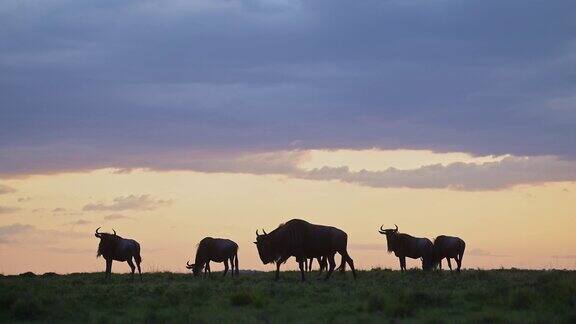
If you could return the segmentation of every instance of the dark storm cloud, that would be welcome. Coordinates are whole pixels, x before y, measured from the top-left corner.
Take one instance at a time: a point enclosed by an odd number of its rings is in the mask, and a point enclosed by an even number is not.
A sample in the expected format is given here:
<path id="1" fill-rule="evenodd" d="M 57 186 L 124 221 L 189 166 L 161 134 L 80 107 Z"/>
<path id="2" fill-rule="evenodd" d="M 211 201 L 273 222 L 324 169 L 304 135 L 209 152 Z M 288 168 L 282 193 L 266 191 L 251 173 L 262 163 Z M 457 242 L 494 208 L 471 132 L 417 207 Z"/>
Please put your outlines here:
<path id="1" fill-rule="evenodd" d="M 0 111 L 0 174 L 8 175 L 83 170 L 104 167 L 147 167 L 165 169 L 165 164 L 154 165 L 154 156 L 183 154 L 207 156 L 301 148 L 403 148 L 469 152 L 473 154 L 556 155 L 572 161 L 576 156 L 576 16 L 575 1 L 279 1 L 246 1 L 102 1 L 87 3 L 76 1 L 7 1 L 0 5 Z"/>

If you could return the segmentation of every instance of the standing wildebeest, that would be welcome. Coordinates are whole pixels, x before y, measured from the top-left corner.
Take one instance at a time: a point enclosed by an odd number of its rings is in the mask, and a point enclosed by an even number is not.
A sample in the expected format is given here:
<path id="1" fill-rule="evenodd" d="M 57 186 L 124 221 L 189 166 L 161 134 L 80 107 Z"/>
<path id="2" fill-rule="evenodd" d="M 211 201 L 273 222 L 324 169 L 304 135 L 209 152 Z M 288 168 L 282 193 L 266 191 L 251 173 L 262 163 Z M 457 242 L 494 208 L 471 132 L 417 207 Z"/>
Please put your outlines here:
<path id="1" fill-rule="evenodd" d="M 276 272 L 275 279 L 278 280 L 279 276 L 280 265 L 293 255 L 298 260 L 302 281 L 305 280 L 305 271 L 304 266 L 307 258 L 317 258 L 326 257 L 329 262 L 330 267 L 324 280 L 328 280 L 335 268 L 334 256 L 337 251 L 343 258 L 342 263 L 347 262 L 351 267 L 354 277 L 356 277 L 353 261 L 348 254 L 347 249 L 347 234 L 341 230 L 334 227 L 311 224 L 303 220 L 297 219 L 293 219 L 280 226 L 268 234 L 265 231 L 261 236 L 256 229 L 256 243 L 261 261 L 265 264 L 276 262 Z"/>
<path id="2" fill-rule="evenodd" d="M 462 260 L 465 249 L 466 244 L 463 240 L 457 237 L 441 235 L 434 240 L 434 263 L 439 265 L 440 269 L 442 269 L 442 259 L 445 258 L 451 271 L 452 269 L 450 258 L 455 258 L 457 265 L 457 271 L 460 271 L 461 267 Z"/>
<path id="3" fill-rule="evenodd" d="M 142 259 L 140 255 L 140 247 L 139 243 L 132 239 L 125 239 L 117 235 L 113 229 L 114 233 L 115 234 L 103 233 L 98 232 L 100 227 L 96 229 L 95 236 L 100 239 L 97 253 L 97 257 L 102 255 L 106 262 L 106 277 L 111 277 L 112 260 L 116 261 L 127 262 L 131 269 L 132 281 L 134 278 L 135 267 L 132 258 L 134 258 L 140 275 L 140 280 L 142 281 L 141 267 L 140 266 Z"/>
<path id="4" fill-rule="evenodd" d="M 200 241 L 196 252 L 195 263 L 190 265 L 187 261 L 187 268 L 193 270 L 194 276 L 198 276 L 204 267 L 204 276 L 206 272 L 211 273 L 209 265 L 210 261 L 219 262 L 224 262 L 225 269 L 223 275 L 224 277 L 227 273 L 229 268 L 228 263 L 229 259 L 232 270 L 232 276 L 239 276 L 238 257 L 237 253 L 238 251 L 238 245 L 234 242 L 228 239 L 206 237 Z"/>
<path id="5" fill-rule="evenodd" d="M 406 257 L 417 259 L 418 258 L 422 258 L 422 266 L 424 270 L 430 270 L 433 266 L 433 244 L 428 238 L 417 238 L 407 234 L 402 233 L 398 233 L 398 227 L 396 224 L 394 229 L 384 229 L 382 225 L 378 233 L 386 235 L 388 252 L 393 252 L 399 258 L 401 270 L 406 270 Z"/>

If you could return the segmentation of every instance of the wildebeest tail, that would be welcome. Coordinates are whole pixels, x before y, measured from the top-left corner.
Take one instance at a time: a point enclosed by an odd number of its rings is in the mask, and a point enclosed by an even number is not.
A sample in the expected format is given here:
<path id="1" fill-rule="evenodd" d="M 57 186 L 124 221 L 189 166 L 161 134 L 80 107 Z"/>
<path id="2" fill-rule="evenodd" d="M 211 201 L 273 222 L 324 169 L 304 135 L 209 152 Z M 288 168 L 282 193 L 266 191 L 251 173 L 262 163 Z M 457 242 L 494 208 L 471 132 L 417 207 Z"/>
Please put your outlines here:
<path id="1" fill-rule="evenodd" d="M 141 263 L 142 262 L 142 258 L 140 254 L 140 245 L 138 244 L 136 244 L 134 258 L 137 263 Z"/>
<path id="2" fill-rule="evenodd" d="M 238 257 L 238 253 L 236 253 L 235 256 L 235 261 L 234 259 L 235 265 L 235 273 L 238 277 L 239 273 L 239 270 L 238 265 L 239 267 L 238 263 L 239 265 Z"/>

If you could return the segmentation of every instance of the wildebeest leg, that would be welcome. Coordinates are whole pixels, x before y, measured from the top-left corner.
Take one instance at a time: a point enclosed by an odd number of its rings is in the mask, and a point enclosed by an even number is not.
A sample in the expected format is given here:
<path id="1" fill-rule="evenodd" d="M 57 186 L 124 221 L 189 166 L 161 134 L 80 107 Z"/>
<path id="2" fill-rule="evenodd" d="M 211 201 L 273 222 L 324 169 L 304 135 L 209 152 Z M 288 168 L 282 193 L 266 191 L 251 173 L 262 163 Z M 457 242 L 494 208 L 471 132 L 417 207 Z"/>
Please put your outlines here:
<path id="1" fill-rule="evenodd" d="M 321 276 L 323 270 L 327 267 L 326 264 L 326 257 L 322 256 L 324 257 L 318 257 L 317 259 L 319 266 L 319 274 L 317 275 Z"/>
<path id="2" fill-rule="evenodd" d="M 463 254 L 459 254 L 456 259 L 457 265 L 457 271 L 460 272 L 461 268 L 461 266 Z"/>
<path id="3" fill-rule="evenodd" d="M 331 254 L 331 255 L 326 256 L 329 263 L 329 268 L 327 272 L 327 274 L 324 280 L 328 280 L 333 272 L 335 268 L 336 264 L 334 257 L 335 254 Z"/>
<path id="4" fill-rule="evenodd" d="M 310 272 L 312 271 L 312 267 L 314 258 L 310 258 L 308 261 L 307 267 L 307 271 Z"/>
<path id="5" fill-rule="evenodd" d="M 342 263 L 342 267 L 341 271 L 344 272 L 345 266 L 345 262 L 347 262 L 351 269 L 353 274 L 353 276 L 356 280 L 356 276 L 354 264 L 352 259 L 349 255 L 345 249 L 342 254 L 342 259 L 343 259 Z"/>
<path id="6" fill-rule="evenodd" d="M 228 260 L 230 260 L 231 274 L 232 277 L 234 277 L 234 269 L 235 271 L 234 262 L 234 256 L 233 256 Z"/>
<path id="7" fill-rule="evenodd" d="M 401 269 L 402 271 L 406 270 L 406 258 L 404 257 L 399 257 Z"/>
<path id="8" fill-rule="evenodd" d="M 304 282 L 305 280 L 306 262 L 307 259 L 305 258 L 300 258 L 299 264 L 299 268 L 301 273 L 301 281 Z"/>
<path id="9" fill-rule="evenodd" d="M 112 260 L 113 259 L 106 259 L 106 271 L 105 278 L 110 278 L 111 276 Z"/>
<path id="10" fill-rule="evenodd" d="M 438 266 L 441 271 L 442 269 L 442 259 L 440 259 L 438 263 Z"/>
<path id="11" fill-rule="evenodd" d="M 211 275 L 211 271 L 209 261 L 207 261 L 204 265 L 204 277 L 209 276 Z"/>
<path id="12" fill-rule="evenodd" d="M 223 262 L 225 267 L 223 275 L 223 277 L 225 277 L 229 269 L 228 261 L 226 258 Z"/>
<path id="13" fill-rule="evenodd" d="M 450 270 L 452 270 L 451 261 L 449 257 L 445 258 L 447 259 L 448 265 Z"/>
<path id="14" fill-rule="evenodd" d="M 134 278 L 135 266 L 131 259 L 128 259 L 127 262 L 130 267 L 131 271 L 131 278 L 133 282 L 134 280 Z"/>
<path id="15" fill-rule="evenodd" d="M 282 257 L 276 261 L 276 268 L 275 279 L 276 281 L 279 280 L 280 265 L 286 261 L 289 257 L 289 256 L 287 257 Z"/>
<path id="16" fill-rule="evenodd" d="M 142 277 L 141 268 L 140 263 L 141 265 L 141 258 L 137 258 L 135 259 L 137 268 L 139 272 L 140 281 L 142 281 Z"/>
<path id="17" fill-rule="evenodd" d="M 235 259 L 235 273 L 237 277 L 239 276 L 239 272 L 238 257 L 237 252 L 234 257 Z"/>

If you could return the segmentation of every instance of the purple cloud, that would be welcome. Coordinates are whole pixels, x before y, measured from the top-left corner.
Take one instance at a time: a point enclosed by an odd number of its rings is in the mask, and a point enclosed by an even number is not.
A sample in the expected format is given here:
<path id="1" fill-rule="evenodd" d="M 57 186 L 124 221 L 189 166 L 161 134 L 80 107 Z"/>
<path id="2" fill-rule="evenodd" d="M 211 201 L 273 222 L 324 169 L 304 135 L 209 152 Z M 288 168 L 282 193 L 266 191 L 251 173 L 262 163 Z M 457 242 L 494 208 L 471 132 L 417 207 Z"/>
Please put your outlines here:
<path id="1" fill-rule="evenodd" d="M 0 176 L 9 177 L 27 174 L 90 170 L 108 166 L 128 170 L 141 167 L 156 169 L 184 168 L 206 170 L 225 169 L 208 163 L 229 156 L 298 149 L 323 148 L 427 149 L 439 152 L 468 152 L 474 155 L 554 156 L 573 162 L 576 158 L 576 119 L 573 76 L 576 38 L 575 2 L 566 0 L 550 2 L 500 1 L 333 1 L 321 0 L 274 3 L 234 0 L 225 2 L 196 2 L 166 1 L 161 8 L 148 1 L 94 4 L 74 4 L 59 1 L 38 3 L 34 6 L 9 6 L 0 15 L 2 22 L 0 56 L 0 107 Z M 161 156 L 176 156 L 172 161 Z M 261 173 L 285 173 L 268 170 Z"/>

